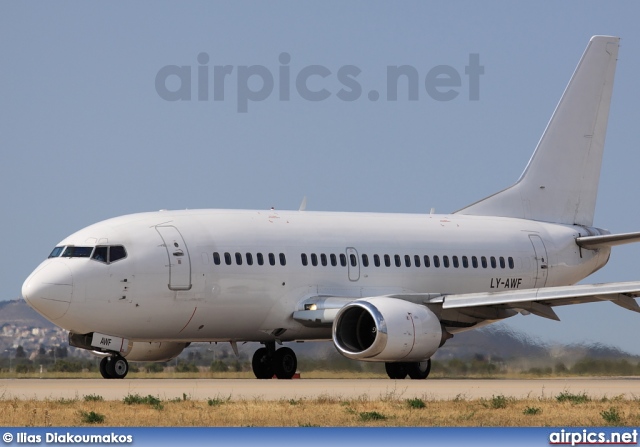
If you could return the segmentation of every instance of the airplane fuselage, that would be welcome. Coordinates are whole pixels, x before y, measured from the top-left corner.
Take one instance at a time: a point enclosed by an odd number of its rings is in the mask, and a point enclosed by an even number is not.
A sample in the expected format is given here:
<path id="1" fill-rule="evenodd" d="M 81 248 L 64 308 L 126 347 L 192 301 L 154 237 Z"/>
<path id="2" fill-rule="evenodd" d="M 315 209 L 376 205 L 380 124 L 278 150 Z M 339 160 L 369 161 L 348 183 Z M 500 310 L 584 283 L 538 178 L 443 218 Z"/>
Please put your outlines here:
<path id="1" fill-rule="evenodd" d="M 331 327 L 308 327 L 293 319 L 291 313 L 302 308 L 305 298 L 312 296 L 362 297 L 418 293 L 440 295 L 536 288 L 574 284 L 605 265 L 610 250 L 580 250 L 574 240 L 598 230 L 510 218 L 452 215 L 433 215 L 217 210 L 149 212 L 115 218 L 85 228 L 61 241 L 58 247 L 88 247 L 83 257 L 65 256 L 62 249 L 36 269 L 25 285 L 60 283 L 60 296 L 39 297 L 37 293 L 26 294 L 28 301 L 58 325 L 74 333 L 100 332 L 138 341 L 249 341 L 331 339 Z M 487 320 L 431 306 L 450 333 L 474 327 Z M 97 247 L 125 247 L 126 257 L 107 264 L 97 256 Z"/>

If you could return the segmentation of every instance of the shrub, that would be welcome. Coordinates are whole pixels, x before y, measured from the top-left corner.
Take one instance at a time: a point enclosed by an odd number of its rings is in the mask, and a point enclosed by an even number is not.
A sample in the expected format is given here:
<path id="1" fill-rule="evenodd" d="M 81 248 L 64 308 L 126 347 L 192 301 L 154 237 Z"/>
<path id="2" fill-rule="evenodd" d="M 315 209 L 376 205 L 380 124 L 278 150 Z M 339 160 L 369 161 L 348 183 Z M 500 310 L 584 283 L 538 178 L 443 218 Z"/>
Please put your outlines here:
<path id="1" fill-rule="evenodd" d="M 104 422 L 105 418 L 105 416 L 101 414 L 90 411 L 91 412 L 80 411 L 81 418 L 82 422 L 90 424 L 100 423 Z"/>
<path id="2" fill-rule="evenodd" d="M 421 409 L 426 407 L 426 405 L 422 399 L 418 398 L 412 398 L 414 399 L 409 399 L 406 401 L 409 407 L 413 409 Z"/>
<path id="3" fill-rule="evenodd" d="M 388 418 L 382 414 L 375 411 L 370 411 L 372 412 L 363 412 L 359 413 L 359 416 L 362 421 L 365 422 L 381 420 L 385 420 Z"/>

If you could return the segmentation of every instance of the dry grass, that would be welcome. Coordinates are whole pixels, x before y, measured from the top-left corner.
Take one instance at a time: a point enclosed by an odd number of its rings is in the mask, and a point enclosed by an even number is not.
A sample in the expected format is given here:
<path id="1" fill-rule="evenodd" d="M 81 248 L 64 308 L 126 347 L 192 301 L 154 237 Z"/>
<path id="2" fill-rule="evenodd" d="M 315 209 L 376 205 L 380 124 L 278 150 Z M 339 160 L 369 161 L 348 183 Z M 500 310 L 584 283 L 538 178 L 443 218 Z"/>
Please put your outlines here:
<path id="1" fill-rule="evenodd" d="M 556 397 L 518 400 L 496 395 L 491 399 L 468 400 L 460 396 L 453 400 L 403 399 L 392 396 L 383 399 L 371 400 L 365 397 L 351 400 L 342 400 L 332 397 L 277 401 L 247 400 L 233 401 L 224 396 L 214 396 L 206 401 L 192 401 L 187 397 L 170 401 L 160 401 L 154 397 L 132 396 L 127 400 L 140 403 L 126 404 L 122 401 L 101 401 L 98 396 L 68 400 L 0 400 L 0 426 L 235 426 L 500 426 L 600 426 L 604 425 L 629 426 L 640 426 L 640 401 L 620 398 L 598 400 L 586 399 L 571 399 L 560 401 Z"/>

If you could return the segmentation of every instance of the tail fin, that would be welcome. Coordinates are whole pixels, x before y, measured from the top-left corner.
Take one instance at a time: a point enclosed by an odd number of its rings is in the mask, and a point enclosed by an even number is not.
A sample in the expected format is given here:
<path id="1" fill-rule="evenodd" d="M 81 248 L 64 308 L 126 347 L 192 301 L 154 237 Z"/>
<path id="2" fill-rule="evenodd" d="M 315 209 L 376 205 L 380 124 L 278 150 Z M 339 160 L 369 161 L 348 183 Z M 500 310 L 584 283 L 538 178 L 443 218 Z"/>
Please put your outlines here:
<path id="1" fill-rule="evenodd" d="M 515 185 L 455 212 L 461 214 L 511 217 L 558 223 L 591 226 L 593 222 L 598 185 L 619 43 L 619 37 L 593 36 L 590 41 L 525 170 Z"/>

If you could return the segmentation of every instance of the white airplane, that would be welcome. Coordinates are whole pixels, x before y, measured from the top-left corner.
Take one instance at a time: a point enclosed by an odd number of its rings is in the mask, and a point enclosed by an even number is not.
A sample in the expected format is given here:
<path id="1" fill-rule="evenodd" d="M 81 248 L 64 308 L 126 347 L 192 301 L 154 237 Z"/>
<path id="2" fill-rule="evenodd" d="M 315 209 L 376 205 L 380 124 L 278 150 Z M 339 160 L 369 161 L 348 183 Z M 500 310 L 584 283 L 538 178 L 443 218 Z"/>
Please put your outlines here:
<path id="1" fill-rule="evenodd" d="M 60 242 L 45 261 L 23 282 L 22 297 L 46 318 L 68 331 L 70 345 L 102 354 L 101 371 L 104 378 L 125 378 L 129 361 L 168 361 L 192 342 L 230 342 L 236 352 L 238 342 L 259 342 L 265 345 L 253 355 L 252 365 L 256 378 L 292 378 L 298 365 L 294 351 L 287 347 L 275 348 L 285 342 L 332 339 L 338 352 L 351 359 L 385 363 L 389 378 L 426 379 L 430 370 L 430 358 L 452 335 L 522 313 L 558 320 L 553 307 L 606 300 L 640 313 L 635 297 L 640 296 L 640 282 L 573 285 L 607 264 L 612 246 L 640 241 L 640 233 L 614 234 L 592 226 L 619 41 L 618 37 L 596 36 L 591 39 L 524 173 L 513 186 L 448 215 L 425 215 L 256 210 L 199 210 L 151 212 L 118 217 L 86 227 Z"/>

